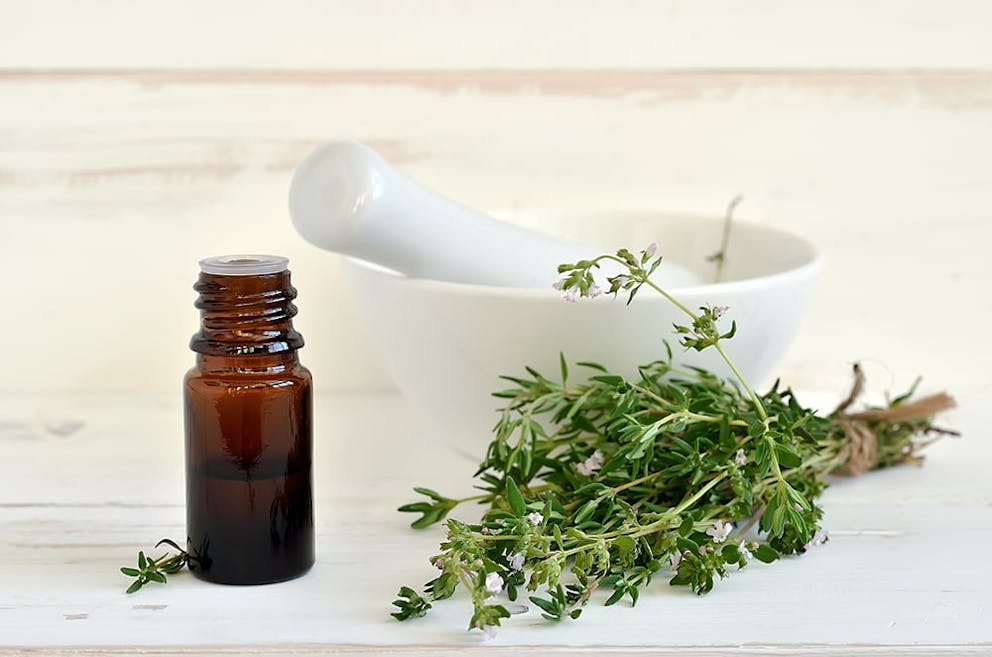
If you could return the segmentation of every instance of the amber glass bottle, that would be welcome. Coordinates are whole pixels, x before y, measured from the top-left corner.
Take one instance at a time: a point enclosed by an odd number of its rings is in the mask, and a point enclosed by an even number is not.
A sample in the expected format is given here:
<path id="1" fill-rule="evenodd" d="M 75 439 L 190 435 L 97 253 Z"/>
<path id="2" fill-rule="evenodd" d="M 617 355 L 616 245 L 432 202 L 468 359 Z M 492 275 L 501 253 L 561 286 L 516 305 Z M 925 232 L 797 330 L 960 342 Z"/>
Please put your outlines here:
<path id="1" fill-rule="evenodd" d="M 297 350 L 303 346 L 302 336 L 293 329 L 296 290 L 292 287 L 285 257 L 251 255 L 214 257 L 201 261 L 201 274 L 194 288 L 200 295 L 195 305 L 201 312 L 201 330 L 191 338 L 190 347 L 196 354 L 196 364 L 184 377 L 187 496 L 187 538 L 191 571 L 204 580 L 226 584 L 260 584 L 287 580 L 304 574 L 314 562 L 314 534 L 312 488 L 311 374 L 299 363 Z"/>

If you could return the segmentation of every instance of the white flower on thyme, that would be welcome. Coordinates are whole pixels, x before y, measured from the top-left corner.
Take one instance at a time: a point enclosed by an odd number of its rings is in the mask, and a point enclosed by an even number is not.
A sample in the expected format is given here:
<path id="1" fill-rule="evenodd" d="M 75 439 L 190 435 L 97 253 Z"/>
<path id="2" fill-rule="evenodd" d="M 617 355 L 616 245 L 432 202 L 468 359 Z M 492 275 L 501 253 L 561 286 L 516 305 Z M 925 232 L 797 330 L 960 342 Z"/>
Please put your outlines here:
<path id="1" fill-rule="evenodd" d="M 740 553 L 747 562 L 753 559 L 753 554 L 749 549 L 745 541 L 741 541 L 738 549 Z"/>
<path id="2" fill-rule="evenodd" d="M 656 242 L 652 242 L 644 251 L 648 258 L 651 258 L 656 254 L 658 247 Z"/>
<path id="3" fill-rule="evenodd" d="M 747 458 L 743 449 L 738 449 L 735 455 L 734 459 L 737 465 L 742 466 L 746 464 Z"/>
<path id="4" fill-rule="evenodd" d="M 672 570 L 677 571 L 683 557 L 681 552 L 677 551 L 671 555 L 670 559 L 670 563 Z"/>
<path id="5" fill-rule="evenodd" d="M 729 523 L 721 523 L 717 520 L 712 527 L 706 530 L 706 534 L 712 537 L 715 543 L 723 543 L 732 531 L 734 527 Z"/>
<path id="6" fill-rule="evenodd" d="M 563 297 L 567 302 L 573 303 L 577 300 L 578 294 L 577 288 L 573 287 L 568 289 L 564 292 Z"/>
<path id="7" fill-rule="evenodd" d="M 725 305 L 718 305 L 712 307 L 711 312 L 714 319 L 718 319 L 726 313 L 729 309 L 729 307 Z"/>
<path id="8" fill-rule="evenodd" d="M 490 641 L 496 638 L 497 632 L 497 626 L 493 625 L 485 625 L 480 628 L 482 633 L 482 641 Z"/>
<path id="9" fill-rule="evenodd" d="M 497 594 L 502 591 L 504 582 L 502 577 L 497 572 L 491 572 L 486 576 L 485 583 L 485 590 L 493 594 Z"/>
<path id="10" fill-rule="evenodd" d="M 574 465 L 575 470 L 580 474 L 587 476 L 590 476 L 601 468 L 604 462 L 604 454 L 598 449 L 584 461 Z"/>
<path id="11" fill-rule="evenodd" d="M 518 571 L 522 570 L 525 562 L 525 555 L 522 553 L 514 553 L 507 556 L 507 560 L 508 564 L 512 570 Z"/>
<path id="12" fill-rule="evenodd" d="M 586 296 L 589 298 L 595 298 L 601 295 L 602 291 L 596 284 L 592 284 L 586 291 Z"/>
<path id="13" fill-rule="evenodd" d="M 542 514 L 537 512 L 533 512 L 527 515 L 527 519 L 531 522 L 532 525 L 536 526 L 542 523 L 544 518 Z"/>
<path id="14" fill-rule="evenodd" d="M 828 533 L 824 530 L 819 530 L 809 542 L 804 545 L 804 551 L 807 551 L 813 547 L 821 545 L 828 540 Z"/>

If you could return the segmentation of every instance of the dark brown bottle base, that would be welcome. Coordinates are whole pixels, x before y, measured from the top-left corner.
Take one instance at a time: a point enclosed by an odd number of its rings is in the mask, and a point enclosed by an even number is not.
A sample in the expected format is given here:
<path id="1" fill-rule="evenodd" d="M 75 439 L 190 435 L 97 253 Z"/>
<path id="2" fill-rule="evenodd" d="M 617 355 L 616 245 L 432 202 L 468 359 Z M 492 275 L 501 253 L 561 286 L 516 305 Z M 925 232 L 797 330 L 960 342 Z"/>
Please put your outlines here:
<path id="1" fill-rule="evenodd" d="M 190 571 L 199 579 L 214 584 L 234 586 L 257 586 L 280 583 L 297 579 L 307 574 L 311 569 L 314 562 L 312 561 L 303 570 L 290 575 L 280 576 L 271 579 L 257 580 L 232 579 L 232 580 L 214 578 L 209 574 L 200 570 L 190 567 Z"/>
<path id="2" fill-rule="evenodd" d="M 286 462 L 260 460 L 247 468 L 235 462 L 216 459 L 188 472 L 188 494 L 191 502 L 187 508 L 188 550 L 191 556 L 190 569 L 198 578 L 215 583 L 237 585 L 268 584 L 297 578 L 309 571 L 314 562 L 314 531 L 310 468 L 291 470 Z"/>
<path id="3" fill-rule="evenodd" d="M 203 571 L 190 567 L 190 571 L 199 579 L 214 584 L 236 586 L 257 586 L 280 583 L 297 579 L 307 574 L 311 569 L 314 562 L 311 560 L 310 564 L 306 566 L 303 570 L 289 575 L 276 577 L 272 579 L 256 580 L 250 580 L 236 579 L 230 580 L 214 578 L 209 574 Z"/>

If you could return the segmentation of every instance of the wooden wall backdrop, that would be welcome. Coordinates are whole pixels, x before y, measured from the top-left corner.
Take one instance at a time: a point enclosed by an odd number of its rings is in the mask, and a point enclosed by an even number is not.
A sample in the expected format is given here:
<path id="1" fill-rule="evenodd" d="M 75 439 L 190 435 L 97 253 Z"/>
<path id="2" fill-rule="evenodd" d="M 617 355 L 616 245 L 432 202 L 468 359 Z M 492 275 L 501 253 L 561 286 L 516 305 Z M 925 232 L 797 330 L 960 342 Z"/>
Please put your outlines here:
<path id="1" fill-rule="evenodd" d="M 198 257 L 223 252 L 262 251 L 288 254 L 301 295 L 299 325 L 310 342 L 304 354 L 323 390 L 374 389 L 391 385 L 346 295 L 334 257 L 302 243 L 289 224 L 285 199 L 292 169 L 316 143 L 332 139 L 363 139 L 422 182 L 507 219 L 581 210 L 651 209 L 718 214 L 733 195 L 744 194 L 740 218 L 798 230 L 820 245 L 827 259 L 817 302 L 782 371 L 799 384 L 842 380 L 852 359 L 867 358 L 884 385 L 902 385 L 922 371 L 933 385 L 967 391 L 988 386 L 989 264 L 992 212 L 992 3 L 960 0 L 799 2 L 780 0 L 455 1 L 197 2 L 7 0 L 0 4 L 0 253 L 3 257 L 0 391 L 174 390 L 192 358 L 185 345 L 196 324 L 191 289 Z"/>

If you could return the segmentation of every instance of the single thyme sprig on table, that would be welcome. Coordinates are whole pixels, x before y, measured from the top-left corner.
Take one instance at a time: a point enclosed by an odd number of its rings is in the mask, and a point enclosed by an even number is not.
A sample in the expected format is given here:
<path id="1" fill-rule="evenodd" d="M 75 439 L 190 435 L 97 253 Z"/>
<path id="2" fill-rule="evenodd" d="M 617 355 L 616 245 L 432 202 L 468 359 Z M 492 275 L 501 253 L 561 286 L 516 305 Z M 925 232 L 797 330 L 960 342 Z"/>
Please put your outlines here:
<path id="1" fill-rule="evenodd" d="M 641 588 L 662 572 L 671 582 L 705 594 L 733 568 L 742 569 L 754 560 L 770 563 L 783 555 L 803 553 L 828 538 L 820 525 L 823 510 L 815 504 L 829 473 L 855 474 L 905 461 L 919 462 L 918 451 L 947 432 L 932 426 L 932 415 L 954 405 L 946 394 L 911 400 L 914 389 L 884 407 L 848 414 L 862 387 L 860 368 L 850 398 L 829 416 L 801 406 L 791 390 L 776 385 L 762 396 L 755 392 L 721 346 L 737 329 L 717 327 L 726 308 L 705 306 L 693 312 L 650 279 L 661 263 L 653 244 L 636 255 L 626 250 L 559 267 L 562 278 L 555 285 L 569 300 L 601 293 L 592 273 L 605 261 L 618 262 L 626 272 L 607 279 L 609 293 L 627 292 L 629 304 L 645 284 L 684 312 L 691 323 L 674 327 L 685 349 L 716 349 L 736 378 L 737 386 L 701 369 L 674 366 L 670 349 L 665 358 L 639 368 L 637 377 L 626 379 L 595 363 L 579 362 L 588 377 L 573 383 L 565 357 L 560 358 L 560 380 L 552 380 L 530 367 L 523 377 L 504 377 L 515 386 L 494 394 L 507 401 L 477 475 L 483 494 L 463 499 L 448 498 L 430 489 L 415 489 L 428 499 L 399 509 L 422 514 L 413 524 L 420 528 L 440 521 L 462 502 L 479 501 L 487 507 L 479 523 L 447 519 L 447 536 L 431 563 L 441 572 L 424 587 L 429 600 L 449 598 L 460 585 L 470 593 L 473 609 L 468 626 L 490 636 L 510 613 L 500 594 L 515 602 L 521 590 L 546 593 L 528 597 L 550 621 L 577 617 L 596 590 L 606 590 L 606 606 L 626 599 L 636 605 Z M 426 614 L 430 603 L 405 586 L 393 615 L 401 620 Z"/>
<path id="2" fill-rule="evenodd" d="M 173 541 L 169 539 L 163 539 L 156 543 L 155 548 L 165 544 L 177 550 L 178 554 L 167 553 L 156 559 L 147 557 L 142 550 L 138 552 L 137 561 L 137 568 L 127 567 L 121 567 L 120 570 L 124 575 L 135 578 L 125 592 L 129 594 L 136 592 L 149 582 L 157 582 L 163 584 L 167 582 L 167 576 L 178 572 L 188 565 L 189 554 Z"/>

